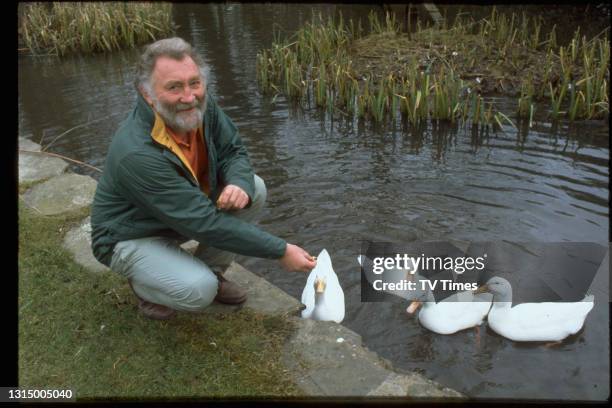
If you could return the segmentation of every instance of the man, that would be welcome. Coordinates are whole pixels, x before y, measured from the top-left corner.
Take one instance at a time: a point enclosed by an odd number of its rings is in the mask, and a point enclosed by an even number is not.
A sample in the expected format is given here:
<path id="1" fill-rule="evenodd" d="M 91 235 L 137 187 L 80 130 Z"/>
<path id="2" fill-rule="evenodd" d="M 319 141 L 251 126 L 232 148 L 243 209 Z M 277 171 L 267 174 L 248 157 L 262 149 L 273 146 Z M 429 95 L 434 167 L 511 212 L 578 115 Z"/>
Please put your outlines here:
<path id="1" fill-rule="evenodd" d="M 135 108 L 122 124 L 112 140 L 107 156 L 104 171 L 97 188 L 92 208 L 92 246 L 95 257 L 114 271 L 126 277 L 139 300 L 139 309 L 145 316 L 156 319 L 171 319 L 177 311 L 200 311 L 214 301 L 232 304 L 246 301 L 246 290 L 221 276 L 236 253 L 263 258 L 278 259 L 286 270 L 307 272 L 315 266 L 315 259 L 301 248 L 263 231 L 252 224 L 266 201 L 266 189 L 263 180 L 253 173 L 247 154 L 235 126 L 206 91 L 206 80 L 203 62 L 188 43 L 178 37 L 158 41 L 146 47 L 139 63 L 136 82 L 138 98 Z M 182 250 L 179 244 L 191 239 L 198 241 L 199 245 L 194 256 Z"/>

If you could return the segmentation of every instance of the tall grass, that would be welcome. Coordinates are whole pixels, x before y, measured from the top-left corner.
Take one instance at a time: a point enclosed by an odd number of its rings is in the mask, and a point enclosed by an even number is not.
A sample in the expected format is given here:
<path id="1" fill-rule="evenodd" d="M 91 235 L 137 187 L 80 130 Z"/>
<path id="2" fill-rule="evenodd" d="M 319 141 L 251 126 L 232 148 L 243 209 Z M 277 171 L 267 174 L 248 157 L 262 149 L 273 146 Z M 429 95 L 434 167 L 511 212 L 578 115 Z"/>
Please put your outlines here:
<path id="1" fill-rule="evenodd" d="M 495 49 L 500 49 L 502 57 L 507 57 L 508 50 L 515 50 L 519 43 L 523 48 L 544 54 L 541 78 L 537 86 L 533 77 L 527 83 L 523 83 L 518 104 L 518 116 L 532 118 L 536 99 L 548 99 L 550 103 L 549 115 L 553 120 L 565 117 L 571 120 L 584 119 L 605 118 L 609 113 L 608 86 L 609 81 L 610 41 L 604 36 L 596 37 L 588 41 L 585 36 L 581 36 L 579 26 L 567 46 L 557 47 L 556 26 L 552 28 L 547 39 L 540 41 L 541 29 L 541 21 L 538 17 L 531 20 L 523 14 L 521 21 L 513 15 L 509 17 L 499 13 L 494 9 L 490 17 L 482 21 L 479 34 L 482 42 L 489 44 L 485 49 L 487 56 L 492 55 Z M 534 91 L 539 87 L 539 92 Z"/>
<path id="2" fill-rule="evenodd" d="M 609 113 L 608 96 L 610 45 L 606 38 L 595 38 L 589 41 L 577 30 L 571 42 L 565 47 L 557 47 L 555 28 L 546 37 L 542 36 L 542 19 L 500 14 L 494 9 L 489 17 L 478 21 L 457 17 L 452 27 L 445 30 L 423 28 L 418 21 L 416 32 L 411 34 L 409 47 L 416 46 L 430 51 L 443 63 L 434 67 L 417 63 L 418 58 L 410 55 L 403 56 L 400 47 L 393 51 L 397 60 L 412 61 L 385 71 L 357 72 L 353 65 L 355 41 L 362 35 L 361 22 L 344 24 L 343 20 L 316 16 L 292 37 L 284 41 L 277 40 L 269 50 L 262 50 L 257 57 L 257 75 L 261 89 L 266 93 L 281 92 L 301 102 L 313 100 L 315 106 L 379 122 L 396 119 L 398 113 L 403 120 L 415 125 L 428 119 L 484 125 L 506 122 L 514 125 L 508 117 L 494 108 L 479 91 L 477 85 L 464 79 L 452 55 L 462 55 L 472 68 L 477 60 L 505 61 L 518 72 L 524 69 L 522 57 L 526 52 L 536 56 L 543 64 L 531 67 L 522 83 L 517 112 L 517 117 L 527 117 L 532 124 L 538 103 L 547 103 L 551 119 L 566 117 L 572 120 L 605 117 Z M 369 37 L 387 41 L 397 41 L 402 35 L 393 16 L 388 15 L 381 22 L 375 13 L 370 13 L 368 20 L 370 32 Z M 445 57 L 431 45 L 440 41 L 449 47 Z M 382 49 L 375 52 L 378 59 Z"/>
<path id="3" fill-rule="evenodd" d="M 109 51 L 132 47 L 164 37 L 173 32 L 170 3 L 122 3 L 116 2 L 94 3 L 70 3 L 57 2 L 53 3 L 34 3 L 26 4 L 20 24 L 21 39 L 26 47 L 34 54 L 50 54 L 63 55 L 75 52 L 87 53 Z"/>

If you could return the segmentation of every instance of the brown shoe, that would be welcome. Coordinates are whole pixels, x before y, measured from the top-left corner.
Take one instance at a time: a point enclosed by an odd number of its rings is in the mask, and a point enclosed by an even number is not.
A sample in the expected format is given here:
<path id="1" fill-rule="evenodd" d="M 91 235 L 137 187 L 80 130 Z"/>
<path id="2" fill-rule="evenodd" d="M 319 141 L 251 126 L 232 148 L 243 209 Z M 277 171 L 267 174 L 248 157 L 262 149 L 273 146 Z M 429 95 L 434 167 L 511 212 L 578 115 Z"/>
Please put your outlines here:
<path id="1" fill-rule="evenodd" d="M 139 299 L 139 310 L 145 317 L 157 320 L 168 320 L 176 316 L 176 311 L 168 307 L 143 300 L 144 299 Z"/>
<path id="2" fill-rule="evenodd" d="M 216 296 L 214 300 L 220 303 L 229 304 L 239 304 L 245 302 L 247 298 L 247 291 L 235 283 L 227 280 L 222 275 L 218 274 L 217 276 L 219 283 L 218 291 Z"/>
<path id="3" fill-rule="evenodd" d="M 153 303 L 145 300 L 139 297 L 134 290 L 131 281 L 128 280 L 130 286 L 132 290 L 137 298 L 139 302 L 138 307 L 140 312 L 146 317 L 151 319 L 160 320 L 168 320 L 176 316 L 176 311 L 166 306 L 158 304 Z"/>

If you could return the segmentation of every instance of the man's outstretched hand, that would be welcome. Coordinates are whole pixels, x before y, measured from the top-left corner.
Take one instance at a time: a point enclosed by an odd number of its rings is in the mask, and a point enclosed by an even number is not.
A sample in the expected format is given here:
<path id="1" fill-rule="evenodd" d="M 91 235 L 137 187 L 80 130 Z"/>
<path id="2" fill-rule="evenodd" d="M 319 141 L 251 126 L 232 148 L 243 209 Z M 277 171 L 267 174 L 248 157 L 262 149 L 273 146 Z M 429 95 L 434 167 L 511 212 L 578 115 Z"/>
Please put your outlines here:
<path id="1" fill-rule="evenodd" d="M 303 249 L 295 245 L 287 243 L 285 254 L 280 260 L 280 262 L 284 269 L 289 271 L 304 272 L 310 272 L 316 265 L 316 259 Z"/>
<path id="2" fill-rule="evenodd" d="M 247 194 L 239 186 L 228 184 L 230 185 L 225 186 L 217 200 L 217 208 L 224 210 L 235 210 L 242 209 L 249 203 L 249 198 Z"/>

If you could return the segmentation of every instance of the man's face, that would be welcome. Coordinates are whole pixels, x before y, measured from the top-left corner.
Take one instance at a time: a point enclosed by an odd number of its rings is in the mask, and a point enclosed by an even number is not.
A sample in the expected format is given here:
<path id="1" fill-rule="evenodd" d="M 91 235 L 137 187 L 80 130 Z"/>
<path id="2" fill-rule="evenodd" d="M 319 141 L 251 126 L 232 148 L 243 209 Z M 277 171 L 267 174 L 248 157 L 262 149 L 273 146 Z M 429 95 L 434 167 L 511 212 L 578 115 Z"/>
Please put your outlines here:
<path id="1" fill-rule="evenodd" d="M 197 129 L 201 124 L 206 103 L 205 92 L 205 84 L 197 66 L 190 56 L 186 56 L 180 61 L 166 57 L 161 57 L 157 59 L 151 78 L 152 86 L 154 95 L 144 95 L 147 102 L 153 106 L 171 129 L 181 132 Z"/>

